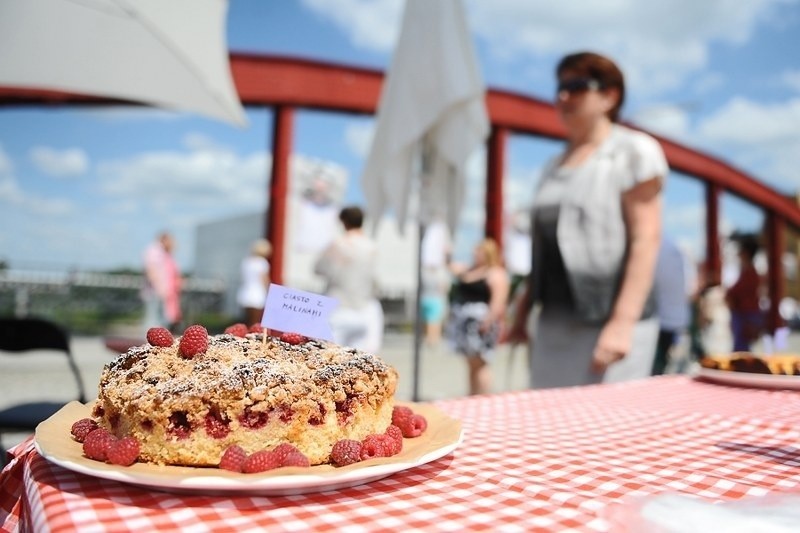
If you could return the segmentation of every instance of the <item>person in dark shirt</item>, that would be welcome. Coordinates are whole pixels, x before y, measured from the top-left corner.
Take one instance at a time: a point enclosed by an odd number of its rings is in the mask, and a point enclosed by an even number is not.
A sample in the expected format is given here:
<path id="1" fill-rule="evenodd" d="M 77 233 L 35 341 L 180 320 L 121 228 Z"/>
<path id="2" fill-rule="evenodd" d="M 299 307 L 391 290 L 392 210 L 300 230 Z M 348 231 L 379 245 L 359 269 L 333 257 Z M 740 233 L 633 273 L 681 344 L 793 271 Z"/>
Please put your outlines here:
<path id="1" fill-rule="evenodd" d="M 731 313 L 731 329 L 733 336 L 733 352 L 750 351 L 752 342 L 759 338 L 763 328 L 763 316 L 759 304 L 761 281 L 760 277 L 754 266 L 753 261 L 758 250 L 758 243 L 753 238 L 747 238 L 740 241 L 739 246 L 740 274 L 736 282 L 727 290 L 725 298 Z"/>
<path id="2" fill-rule="evenodd" d="M 481 241 L 474 250 L 473 264 L 469 266 L 451 265 L 451 270 L 455 277 L 451 293 L 450 316 L 448 323 L 448 337 L 455 351 L 466 357 L 469 370 L 469 391 L 470 395 L 490 393 L 491 389 L 491 375 L 488 362 L 498 341 L 505 315 L 510 284 L 507 272 L 503 265 L 498 245 L 493 239 L 488 238 Z"/>

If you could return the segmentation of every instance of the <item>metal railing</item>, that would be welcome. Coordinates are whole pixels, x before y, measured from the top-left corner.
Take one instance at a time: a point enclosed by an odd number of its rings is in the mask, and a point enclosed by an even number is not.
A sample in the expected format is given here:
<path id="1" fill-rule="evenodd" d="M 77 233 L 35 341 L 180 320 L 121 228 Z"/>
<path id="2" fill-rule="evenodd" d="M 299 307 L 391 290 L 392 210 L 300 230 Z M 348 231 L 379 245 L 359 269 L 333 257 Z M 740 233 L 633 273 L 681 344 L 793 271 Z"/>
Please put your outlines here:
<path id="1" fill-rule="evenodd" d="M 129 329 L 141 323 L 144 311 L 141 290 L 144 285 L 143 275 L 119 274 L 79 271 L 15 270 L 0 271 L 0 315 L 13 316 L 37 316 L 52 319 L 77 334 L 106 334 L 113 331 Z M 226 285 L 221 280 L 186 277 L 182 288 L 181 303 L 185 322 L 198 322 L 216 324 L 231 323 L 235 318 L 226 316 L 222 313 Z"/>

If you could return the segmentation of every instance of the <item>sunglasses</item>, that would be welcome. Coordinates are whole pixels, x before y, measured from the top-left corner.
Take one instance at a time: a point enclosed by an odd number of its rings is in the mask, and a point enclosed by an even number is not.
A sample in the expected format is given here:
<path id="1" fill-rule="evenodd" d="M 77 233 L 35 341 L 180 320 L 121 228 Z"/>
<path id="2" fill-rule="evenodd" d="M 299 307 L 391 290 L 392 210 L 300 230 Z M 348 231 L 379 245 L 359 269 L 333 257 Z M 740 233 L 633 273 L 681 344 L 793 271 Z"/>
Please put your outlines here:
<path id="1" fill-rule="evenodd" d="M 598 80 L 591 78 L 576 78 L 574 79 L 559 81 L 557 89 L 557 93 L 565 92 L 569 94 L 579 93 L 589 91 L 595 91 L 603 89 L 604 85 Z"/>

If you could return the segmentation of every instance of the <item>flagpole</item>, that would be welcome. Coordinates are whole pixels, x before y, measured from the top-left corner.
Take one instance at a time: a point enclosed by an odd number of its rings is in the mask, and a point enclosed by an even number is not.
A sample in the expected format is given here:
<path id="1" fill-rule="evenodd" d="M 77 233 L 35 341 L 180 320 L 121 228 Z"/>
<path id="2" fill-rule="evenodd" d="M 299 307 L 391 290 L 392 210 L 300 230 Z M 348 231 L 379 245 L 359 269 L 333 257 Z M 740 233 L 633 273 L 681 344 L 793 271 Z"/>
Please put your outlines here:
<path id="1" fill-rule="evenodd" d="M 417 277 L 415 305 L 414 341 L 413 364 L 413 380 L 412 401 L 416 402 L 420 401 L 419 389 L 420 379 L 421 351 L 423 332 L 423 323 L 421 299 L 422 295 L 422 244 L 425 232 L 425 226 L 423 222 L 419 222 L 419 235 L 417 251 Z"/>
<path id="2" fill-rule="evenodd" d="M 419 175 L 419 188 L 417 192 L 419 198 L 417 219 L 419 224 L 418 229 L 416 286 L 413 365 L 413 380 L 412 401 L 416 402 L 420 401 L 419 389 L 420 385 L 420 373 L 423 336 L 422 296 L 423 244 L 431 207 L 426 193 L 430 185 L 431 176 L 433 169 L 434 148 L 430 132 L 428 132 L 419 140 L 418 149 L 419 165 L 418 169 Z"/>

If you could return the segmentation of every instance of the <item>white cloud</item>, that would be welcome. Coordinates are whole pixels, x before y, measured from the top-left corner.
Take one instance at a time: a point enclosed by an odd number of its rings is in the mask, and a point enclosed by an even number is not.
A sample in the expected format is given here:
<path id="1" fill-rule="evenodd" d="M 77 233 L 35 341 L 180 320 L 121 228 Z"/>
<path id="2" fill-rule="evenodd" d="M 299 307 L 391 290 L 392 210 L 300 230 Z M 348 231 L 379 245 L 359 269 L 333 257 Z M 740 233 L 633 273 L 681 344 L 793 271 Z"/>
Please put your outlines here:
<path id="1" fill-rule="evenodd" d="M 141 153 L 127 159 L 98 162 L 98 173 L 102 181 L 101 190 L 107 195 L 117 197 L 137 197 L 155 202 L 156 206 L 173 204 L 179 202 L 183 205 L 216 205 L 238 210 L 246 210 L 263 207 L 267 181 L 268 157 L 262 153 L 255 153 L 242 157 L 230 152 L 220 152 L 205 150 L 197 150 L 190 152 L 165 151 Z"/>
<path id="2" fill-rule="evenodd" d="M 504 197 L 505 211 L 510 212 L 525 208 L 529 208 L 532 205 L 533 195 L 542 171 L 541 165 L 536 167 L 516 168 L 511 169 L 505 181 Z"/>
<path id="3" fill-rule="evenodd" d="M 577 7 L 571 2 L 531 2 L 527 0 L 497 0 L 490 2 L 471 0 L 468 4 L 471 25 L 475 32 L 486 41 L 497 58 L 547 58 L 580 49 L 592 49 L 609 54 L 620 62 L 632 87 L 645 92 L 655 92 L 676 87 L 689 76 L 707 66 L 710 44 L 716 42 L 741 45 L 747 42 L 757 25 L 768 17 L 771 10 L 784 0 L 761 0 L 742 3 L 735 0 L 680 0 L 673 2 L 645 3 L 634 0 L 585 0 Z"/>
<path id="4" fill-rule="evenodd" d="M 765 104 L 737 96 L 703 121 L 698 130 L 706 137 L 713 140 L 730 142 L 746 145 L 757 143 L 763 144 L 780 142 L 800 138 L 800 98 L 796 98 L 779 103 Z"/>
<path id="5" fill-rule="evenodd" d="M 10 176 L 2 176 L 0 179 L 0 201 L 17 202 L 21 196 L 21 192 L 15 179 Z"/>
<path id="6" fill-rule="evenodd" d="M 708 153 L 715 157 L 727 160 L 751 176 L 784 193 L 793 193 L 800 189 L 800 175 L 797 171 L 800 165 L 800 96 L 781 101 L 760 101 L 736 95 L 709 114 L 700 115 L 690 101 L 686 104 L 655 106 L 641 109 L 633 118 L 634 123 L 646 129 Z"/>
<path id="7" fill-rule="evenodd" d="M 746 43 L 759 23 L 770 20 L 770 13 L 785 0 L 758 0 L 742 3 L 735 0 L 682 0 L 652 4 L 628 0 L 584 0 L 577 9 L 572 3 L 534 2 L 527 0 L 469 0 L 466 4 L 471 29 L 488 44 L 496 60 L 528 61 L 546 58 L 550 69 L 553 56 L 580 49 L 594 49 L 616 58 L 624 67 L 631 86 L 644 93 L 652 93 L 677 87 L 689 76 L 707 67 L 710 43 L 717 42 L 738 46 Z M 402 16 L 402 3 L 398 0 L 303 0 L 307 8 L 336 25 L 356 47 L 372 51 L 390 53 L 398 35 Z"/>
<path id="8" fill-rule="evenodd" d="M 0 144 L 0 176 L 7 175 L 12 173 L 14 169 L 13 163 L 11 159 L 6 152 L 1 143 Z"/>
<path id="9" fill-rule="evenodd" d="M 76 176 L 84 174 L 88 171 L 89 165 L 89 157 L 83 149 L 79 148 L 72 148 L 60 150 L 48 147 L 40 146 L 32 148 L 29 152 L 29 157 L 33 164 L 42 172 L 51 176 L 61 177 Z"/>
<path id="10" fill-rule="evenodd" d="M 553 61 L 565 53 L 581 49 L 595 50 L 615 58 L 624 70 L 632 99 L 626 106 L 633 122 L 662 135 L 716 154 L 726 154 L 744 168 L 763 169 L 766 164 L 775 180 L 800 181 L 795 175 L 797 164 L 797 118 L 794 104 L 774 104 L 772 108 L 741 99 L 733 100 L 709 117 L 703 118 L 706 111 L 698 97 L 713 98 L 712 92 L 725 85 L 727 75 L 709 68 L 711 46 L 722 46 L 732 49 L 748 45 L 756 31 L 768 31 L 785 23 L 787 0 L 756 0 L 745 2 L 734 0 L 680 0 L 664 3 L 644 3 L 633 0 L 583 0 L 578 9 L 573 3 L 535 2 L 528 0 L 465 0 L 470 27 L 484 51 L 489 50 L 488 64 L 501 83 L 543 91 L 552 83 Z M 329 20 L 356 45 L 374 51 L 390 51 L 400 26 L 401 10 L 398 2 L 350 0 L 304 0 L 305 6 L 318 15 Z M 358 154 L 366 153 L 367 132 L 356 127 L 345 134 L 348 145 Z M 791 68 L 781 75 L 783 85 L 800 90 L 800 71 Z M 652 99 L 669 91 L 678 91 L 686 101 L 651 104 Z"/>
<path id="11" fill-rule="evenodd" d="M 379 52 L 390 52 L 396 41 L 399 31 L 403 5 L 402 0 L 303 0 L 303 4 L 309 9 L 317 14 L 329 19 L 344 32 L 355 46 L 367 50 Z"/>
<path id="12" fill-rule="evenodd" d="M 780 77 L 782 84 L 786 86 L 795 91 L 800 93 L 800 69 L 791 69 L 783 72 Z"/>
<path id="13" fill-rule="evenodd" d="M 699 201 L 691 204 L 681 205 L 668 205 L 663 211 L 663 224 L 664 234 L 676 241 L 683 251 L 693 258 L 705 257 L 706 253 L 705 246 L 705 233 L 697 229 L 705 227 L 706 206 Z"/>
<path id="14" fill-rule="evenodd" d="M 13 176 L 0 175 L 0 214 L 27 226 L 25 238 L 12 237 L 3 247 L 14 250 L 14 257 L 40 261 L 44 249 L 61 264 L 91 264 L 109 267 L 122 265 L 135 266 L 140 263 L 141 249 L 157 231 L 167 228 L 174 233 L 178 242 L 176 253 L 179 263 L 184 267 L 193 263 L 195 227 L 220 218 L 263 210 L 267 204 L 270 155 L 261 153 L 239 155 L 227 150 L 212 138 L 199 135 L 188 135 L 184 142 L 193 149 L 142 153 L 127 158 L 103 160 L 96 165 L 95 182 L 82 184 L 85 198 L 101 193 L 105 199 L 76 207 L 67 200 L 44 198 L 22 190 Z M 323 172 L 344 183 L 348 171 L 339 165 L 294 153 L 291 164 L 293 186 L 301 183 L 307 174 Z M 66 215 L 56 222 L 45 220 L 44 215 Z M 36 234 L 36 249 L 26 244 Z"/>
<path id="15" fill-rule="evenodd" d="M 367 158 L 372 143 L 374 132 L 374 121 L 366 122 L 360 121 L 358 122 L 350 122 L 346 125 L 344 134 L 345 138 L 345 142 L 349 150 L 356 155 L 363 158 Z"/>
<path id="16" fill-rule="evenodd" d="M 485 219 L 485 187 L 486 165 L 486 150 L 482 149 L 473 153 L 467 161 L 465 172 L 465 186 L 464 201 L 462 205 L 459 219 L 462 226 L 471 227 L 478 227 L 482 229 Z M 470 246 L 475 245 L 472 242 Z"/>
<path id="17" fill-rule="evenodd" d="M 51 198 L 33 194 L 25 191 L 20 187 L 16 179 L 12 176 L 8 175 L 4 176 L 0 175 L 0 205 L 5 204 L 39 216 L 58 216 L 70 214 L 74 212 L 74 205 L 70 201 L 60 198 Z"/>
<path id="18" fill-rule="evenodd" d="M 204 133 L 198 132 L 192 132 L 185 135 L 183 139 L 183 145 L 190 150 L 195 151 L 226 152 L 230 153 L 232 149 L 219 143 Z"/>
<path id="19" fill-rule="evenodd" d="M 680 105 L 664 104 L 640 109 L 632 119 L 635 124 L 655 133 L 674 139 L 680 139 L 685 140 L 689 135 L 690 125 L 690 117 L 685 107 Z"/>
<path id="20" fill-rule="evenodd" d="M 131 158 L 102 161 L 97 165 L 100 191 L 113 201 L 118 213 L 132 213 L 135 205 L 145 203 L 156 211 L 159 217 L 168 218 L 171 226 L 196 224 L 220 216 L 262 210 L 267 206 L 271 155 L 258 152 L 241 156 L 221 148 L 214 140 L 200 136 L 193 136 L 186 141 L 194 147 L 193 151 L 168 151 L 140 153 Z M 302 190 L 312 176 L 323 174 L 338 196 L 343 195 L 348 171 L 340 165 L 294 153 L 290 167 L 292 174 L 290 184 L 293 190 Z"/>
<path id="21" fill-rule="evenodd" d="M 679 232 L 687 230 L 694 230 L 705 225 L 706 206 L 701 203 L 693 203 L 686 205 L 674 206 L 670 205 L 668 209 L 664 209 L 663 213 L 664 225 Z"/>
<path id="22" fill-rule="evenodd" d="M 699 94 L 707 94 L 723 86 L 726 82 L 726 78 L 723 74 L 716 72 L 701 72 L 693 79 L 694 90 Z"/>

